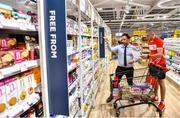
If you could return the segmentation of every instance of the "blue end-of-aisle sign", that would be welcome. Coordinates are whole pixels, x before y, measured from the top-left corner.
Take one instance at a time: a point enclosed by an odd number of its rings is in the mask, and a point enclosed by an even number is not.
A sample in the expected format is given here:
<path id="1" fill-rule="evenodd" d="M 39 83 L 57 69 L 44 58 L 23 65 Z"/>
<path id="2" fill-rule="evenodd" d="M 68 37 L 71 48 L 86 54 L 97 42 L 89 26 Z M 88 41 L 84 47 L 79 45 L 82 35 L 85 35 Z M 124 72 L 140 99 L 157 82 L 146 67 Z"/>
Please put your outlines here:
<path id="1" fill-rule="evenodd" d="M 104 27 L 99 27 L 99 48 L 100 52 L 99 50 L 100 54 L 100 58 L 105 58 L 105 47 L 104 34 Z"/>
<path id="2" fill-rule="evenodd" d="M 48 85 L 49 105 L 50 114 L 63 115 L 69 115 L 69 108 L 68 95 L 67 74 L 67 59 L 66 38 L 66 9 L 65 4 L 66 0 L 45 0 L 44 3 L 44 10 L 45 30 L 45 39 L 46 47 L 47 69 Z"/>

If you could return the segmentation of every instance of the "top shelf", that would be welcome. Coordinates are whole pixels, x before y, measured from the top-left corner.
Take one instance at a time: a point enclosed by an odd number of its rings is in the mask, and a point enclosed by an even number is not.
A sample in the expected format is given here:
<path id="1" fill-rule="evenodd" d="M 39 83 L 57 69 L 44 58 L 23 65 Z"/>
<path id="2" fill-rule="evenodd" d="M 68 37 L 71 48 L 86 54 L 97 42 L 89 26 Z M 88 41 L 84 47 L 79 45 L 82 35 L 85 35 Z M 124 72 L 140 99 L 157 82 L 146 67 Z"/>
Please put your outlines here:
<path id="1" fill-rule="evenodd" d="M 38 32 L 36 26 L 32 24 L 28 24 L 17 22 L 12 21 L 8 20 L 0 20 L 0 33 L 3 34 L 1 33 L 10 34 L 8 33 L 17 34 L 27 34 L 31 33 L 32 35 L 32 33 L 37 34 Z"/>

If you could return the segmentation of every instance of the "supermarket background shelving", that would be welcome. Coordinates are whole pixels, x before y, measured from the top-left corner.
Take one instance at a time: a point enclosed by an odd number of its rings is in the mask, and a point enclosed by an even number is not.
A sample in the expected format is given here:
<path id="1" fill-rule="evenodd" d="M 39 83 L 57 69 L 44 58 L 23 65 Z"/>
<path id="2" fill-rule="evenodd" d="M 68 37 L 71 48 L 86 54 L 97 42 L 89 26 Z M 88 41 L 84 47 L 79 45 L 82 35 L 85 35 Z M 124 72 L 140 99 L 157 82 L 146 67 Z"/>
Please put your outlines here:
<path id="1" fill-rule="evenodd" d="M 90 110 L 92 109 L 96 94 L 97 94 L 98 88 L 100 85 L 100 81 L 102 77 L 103 79 L 103 72 L 105 69 L 105 64 L 106 66 L 105 60 L 107 59 L 100 59 L 99 56 L 99 27 L 101 26 L 105 27 L 106 31 L 109 30 L 107 26 L 103 21 L 92 5 L 88 0 L 78 2 L 76 1 L 72 1 L 68 0 L 67 3 L 67 31 L 68 37 L 67 41 L 68 59 L 69 64 L 68 68 L 69 76 L 69 88 L 70 94 L 69 92 L 70 101 L 69 99 L 70 109 L 70 117 L 74 117 L 79 116 L 84 117 L 88 117 Z M 108 31 L 107 35 L 110 35 L 110 31 Z"/>

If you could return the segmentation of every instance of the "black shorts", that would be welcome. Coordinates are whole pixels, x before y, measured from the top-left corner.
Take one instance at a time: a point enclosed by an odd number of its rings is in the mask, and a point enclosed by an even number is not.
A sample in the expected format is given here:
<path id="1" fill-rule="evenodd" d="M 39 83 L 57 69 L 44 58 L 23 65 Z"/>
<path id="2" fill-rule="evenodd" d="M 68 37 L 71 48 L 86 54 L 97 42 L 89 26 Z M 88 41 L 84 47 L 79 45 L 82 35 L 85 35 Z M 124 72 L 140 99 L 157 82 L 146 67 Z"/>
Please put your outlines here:
<path id="1" fill-rule="evenodd" d="M 166 72 L 162 69 L 153 65 L 149 65 L 149 69 L 150 75 L 151 75 L 158 78 L 159 79 L 165 79 L 166 77 Z"/>

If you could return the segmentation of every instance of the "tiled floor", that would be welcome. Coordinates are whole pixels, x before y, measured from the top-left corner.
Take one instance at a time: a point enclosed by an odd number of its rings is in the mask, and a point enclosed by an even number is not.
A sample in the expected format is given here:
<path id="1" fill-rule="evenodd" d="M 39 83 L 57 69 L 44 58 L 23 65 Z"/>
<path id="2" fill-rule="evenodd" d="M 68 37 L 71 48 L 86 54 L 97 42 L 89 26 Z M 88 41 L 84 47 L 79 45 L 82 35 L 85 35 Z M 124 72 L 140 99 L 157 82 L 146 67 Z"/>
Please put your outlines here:
<path id="1" fill-rule="evenodd" d="M 111 118 L 115 117 L 115 111 L 112 106 L 112 103 L 107 104 L 106 101 L 107 96 L 108 98 L 109 92 L 109 78 L 107 77 L 108 78 L 104 78 L 104 80 L 101 85 L 95 102 L 94 108 L 90 113 L 89 118 Z M 180 118 L 180 90 L 179 90 L 175 87 L 168 81 L 166 81 L 167 90 L 166 99 L 166 109 L 164 113 L 164 117 L 169 118 Z M 123 118 L 128 118 L 130 117 L 137 118 L 141 117 L 146 118 L 154 118 L 159 116 L 156 110 L 153 106 L 143 105 L 139 105 L 141 106 L 137 106 L 126 108 L 120 111 L 121 113 L 120 117 Z M 116 63 L 114 62 L 112 62 L 110 67 L 108 71 L 108 73 L 113 73 L 115 68 L 116 68 Z M 136 65 L 136 69 L 137 68 L 140 66 Z"/>

